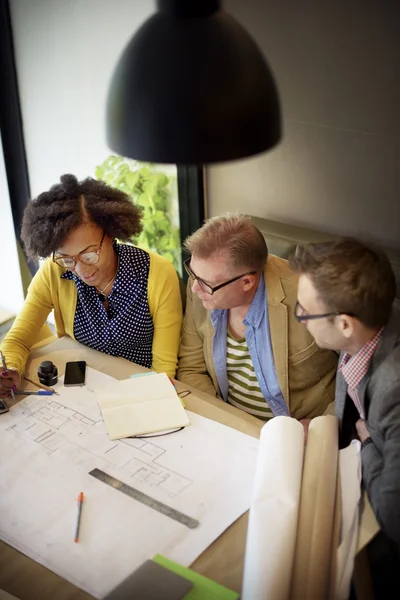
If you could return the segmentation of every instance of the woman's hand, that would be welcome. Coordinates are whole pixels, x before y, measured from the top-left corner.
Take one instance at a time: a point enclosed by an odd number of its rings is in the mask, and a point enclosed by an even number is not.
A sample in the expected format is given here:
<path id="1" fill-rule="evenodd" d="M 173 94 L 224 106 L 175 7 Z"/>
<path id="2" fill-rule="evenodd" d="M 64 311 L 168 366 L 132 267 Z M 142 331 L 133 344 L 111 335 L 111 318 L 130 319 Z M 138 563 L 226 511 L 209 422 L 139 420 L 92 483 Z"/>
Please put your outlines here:
<path id="1" fill-rule="evenodd" d="M 6 398 L 10 395 L 10 391 L 12 387 L 14 391 L 19 387 L 21 378 L 19 373 L 13 369 L 9 369 L 6 371 L 0 367 L 0 398 Z"/>

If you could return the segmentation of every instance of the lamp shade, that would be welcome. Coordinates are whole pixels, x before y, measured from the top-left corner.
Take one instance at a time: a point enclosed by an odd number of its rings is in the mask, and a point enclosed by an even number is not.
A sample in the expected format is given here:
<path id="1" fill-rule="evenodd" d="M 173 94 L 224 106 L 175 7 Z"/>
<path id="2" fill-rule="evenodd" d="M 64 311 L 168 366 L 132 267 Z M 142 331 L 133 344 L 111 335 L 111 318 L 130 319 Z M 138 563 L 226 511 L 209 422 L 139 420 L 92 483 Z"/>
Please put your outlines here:
<path id="1" fill-rule="evenodd" d="M 277 144 L 281 136 L 281 120 L 278 94 L 271 70 L 254 41 L 236 20 L 220 8 L 218 0 L 159 0 L 157 12 L 146 21 L 131 39 L 122 54 L 112 76 L 107 103 L 107 140 L 110 147 L 123 156 L 150 162 L 185 164 L 202 164 L 239 159 L 268 150 Z"/>

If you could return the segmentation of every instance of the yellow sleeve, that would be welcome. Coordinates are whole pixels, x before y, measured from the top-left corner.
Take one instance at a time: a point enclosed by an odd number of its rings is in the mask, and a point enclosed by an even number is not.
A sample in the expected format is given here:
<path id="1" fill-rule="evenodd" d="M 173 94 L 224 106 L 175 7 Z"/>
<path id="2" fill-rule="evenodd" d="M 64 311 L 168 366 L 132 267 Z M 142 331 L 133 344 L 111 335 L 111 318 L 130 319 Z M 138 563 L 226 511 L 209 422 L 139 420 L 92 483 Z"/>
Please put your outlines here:
<path id="1" fill-rule="evenodd" d="M 182 319 L 182 304 L 179 285 L 178 276 L 172 264 L 169 260 L 149 251 L 150 257 L 150 268 L 148 284 L 148 303 L 154 326 L 154 332 L 152 350 L 152 368 L 157 372 L 164 372 L 171 377 L 175 377 Z"/>
<path id="2" fill-rule="evenodd" d="M 9 368 L 15 369 L 23 376 L 31 348 L 37 340 L 38 335 L 49 314 L 53 308 L 53 302 L 49 283 L 47 263 L 44 263 L 35 275 L 29 286 L 27 296 L 22 308 L 16 318 L 12 327 L 4 339 L 1 345 L 1 349 L 5 356 Z"/>

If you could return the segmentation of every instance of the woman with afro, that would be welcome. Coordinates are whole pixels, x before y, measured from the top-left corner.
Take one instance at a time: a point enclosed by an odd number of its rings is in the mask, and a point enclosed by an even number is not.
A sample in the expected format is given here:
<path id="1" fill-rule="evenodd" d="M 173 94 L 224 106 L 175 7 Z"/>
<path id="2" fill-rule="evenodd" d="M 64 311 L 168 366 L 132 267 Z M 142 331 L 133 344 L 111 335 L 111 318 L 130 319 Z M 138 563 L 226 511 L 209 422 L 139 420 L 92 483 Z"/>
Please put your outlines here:
<path id="1" fill-rule="evenodd" d="M 7 362 L 8 372 L 2 372 L 0 379 L 0 397 L 8 396 L 11 386 L 18 386 L 23 375 L 30 350 L 50 312 L 54 311 L 56 330 L 58 337 L 67 335 L 92 348 L 111 355 L 123 357 L 145 367 L 174 376 L 176 368 L 182 313 L 178 276 L 171 262 L 153 252 L 145 251 L 126 242 L 141 231 L 141 212 L 126 194 L 99 181 L 89 178 L 79 182 L 74 175 L 62 175 L 60 182 L 31 201 L 25 209 L 21 235 L 27 256 L 31 258 L 46 258 L 31 282 L 24 305 L 1 346 Z"/>

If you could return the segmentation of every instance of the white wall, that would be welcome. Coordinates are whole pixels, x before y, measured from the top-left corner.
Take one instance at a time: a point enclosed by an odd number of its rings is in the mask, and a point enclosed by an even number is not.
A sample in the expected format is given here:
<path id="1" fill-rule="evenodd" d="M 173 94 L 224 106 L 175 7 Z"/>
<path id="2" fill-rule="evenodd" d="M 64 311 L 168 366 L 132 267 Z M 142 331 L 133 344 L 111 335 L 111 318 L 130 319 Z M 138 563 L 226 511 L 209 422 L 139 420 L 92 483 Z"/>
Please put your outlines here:
<path id="1" fill-rule="evenodd" d="M 377 0 L 344 2 L 329 0 L 320 3 L 309 0 L 282 2 L 250 0 L 224 0 L 224 6 L 253 36 L 273 67 L 281 95 L 284 120 L 284 138 L 279 147 L 271 152 L 245 160 L 207 168 L 207 185 L 210 216 L 237 210 L 261 217 L 347 235 L 362 235 L 388 245 L 400 247 L 400 171 L 399 167 L 400 117 L 400 37 L 398 33 L 398 2 Z"/>
<path id="2" fill-rule="evenodd" d="M 1 223 L 0 246 L 1 269 L 0 288 L 0 308 L 5 309 L 15 315 L 21 307 L 23 303 L 23 289 L 19 262 L 12 215 L 4 161 L 2 141 L 0 133 L 0 207 Z"/>
<path id="3" fill-rule="evenodd" d="M 11 0 L 10 4 L 21 107 L 31 190 L 33 197 L 58 181 L 62 173 L 73 173 L 79 178 L 94 176 L 94 168 L 112 153 L 105 143 L 105 110 L 108 85 L 117 60 L 131 35 L 154 10 L 154 2 L 150 0 Z"/>

